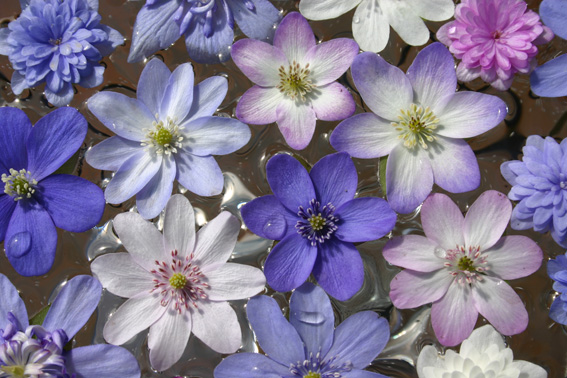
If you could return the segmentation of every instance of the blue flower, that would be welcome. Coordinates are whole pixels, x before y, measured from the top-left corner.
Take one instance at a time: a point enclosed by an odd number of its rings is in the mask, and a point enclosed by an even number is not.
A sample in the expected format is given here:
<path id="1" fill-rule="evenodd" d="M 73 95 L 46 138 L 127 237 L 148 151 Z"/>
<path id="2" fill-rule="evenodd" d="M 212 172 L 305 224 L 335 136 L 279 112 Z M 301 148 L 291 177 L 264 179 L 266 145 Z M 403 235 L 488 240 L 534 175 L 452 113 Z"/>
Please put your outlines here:
<path id="1" fill-rule="evenodd" d="M 227 80 L 220 76 L 210 77 L 194 87 L 194 76 L 191 64 L 181 64 L 172 74 L 163 62 L 153 58 L 145 67 L 139 80 L 136 100 L 116 92 L 99 92 L 88 100 L 88 108 L 104 125 L 117 134 L 91 148 L 86 155 L 87 162 L 96 169 L 117 171 L 104 191 L 107 202 L 118 205 L 136 194 L 138 211 L 146 219 L 154 218 L 161 212 L 171 195 L 175 179 L 193 193 L 204 196 L 218 195 L 222 192 L 224 182 L 222 172 L 212 155 L 224 155 L 234 152 L 246 144 L 250 138 L 250 131 L 247 125 L 235 119 L 211 116 L 222 102 L 228 90 Z"/>
<path id="2" fill-rule="evenodd" d="M 235 21 L 245 35 L 251 38 L 261 40 L 271 40 L 275 31 L 274 25 L 278 23 L 281 17 L 279 11 L 267 0 L 148 0 L 138 14 L 133 32 L 132 45 L 128 59 L 129 63 L 140 61 L 159 50 L 169 47 L 181 36 L 185 35 L 185 41 L 190 58 L 199 63 L 218 63 L 230 59 L 230 48 L 233 42 L 234 34 L 233 30 Z"/>
<path id="3" fill-rule="evenodd" d="M 40 119 L 33 128 L 30 121 L 23 111 L 15 108 L 3 107 L 0 111 L 0 174 L 4 187 L 0 194 L 0 241 L 5 240 L 4 245 L 8 259 L 19 274 L 26 276 L 43 275 L 53 266 L 57 242 L 57 227 L 73 232 L 83 232 L 95 226 L 101 219 L 105 205 L 102 191 L 98 186 L 80 177 L 62 174 L 52 174 L 76 152 L 83 142 L 87 131 L 87 121 L 76 109 L 68 107 L 57 109 Z"/>
<path id="4" fill-rule="evenodd" d="M 48 101 L 56 106 L 63 106 L 71 103 L 74 93 L 72 84 L 76 83 L 86 88 L 91 88 L 102 84 L 104 68 L 99 62 L 103 56 L 109 55 L 116 47 L 124 42 L 122 35 L 108 26 L 100 24 L 101 17 L 97 12 L 97 0 L 21 0 L 22 12 L 19 18 L 9 24 L 8 28 L 0 29 L 0 54 L 9 56 L 14 71 L 11 82 L 13 92 L 18 95 L 26 88 L 33 87 L 41 83 L 46 82 L 45 94 Z"/>
<path id="5" fill-rule="evenodd" d="M 560 294 L 554 300 L 550 308 L 550 318 L 556 322 L 562 324 L 567 325 L 567 252 L 565 255 L 561 255 L 554 259 L 548 261 L 547 270 L 549 277 L 554 280 L 553 289 Z"/>
<path id="6" fill-rule="evenodd" d="M 87 378 L 140 378 L 140 372 L 137 362 L 133 355 L 124 348 L 103 344 L 87 346 L 67 350 L 63 348 L 85 324 L 98 305 L 102 291 L 100 283 L 91 276 L 76 276 L 64 285 L 52 304 L 41 325 L 29 325 L 28 316 L 25 306 L 16 289 L 4 275 L 0 274 L 0 291 L 2 298 L 0 305 L 0 377 L 47 377 L 70 378 L 76 377 Z"/>
<path id="7" fill-rule="evenodd" d="M 340 300 L 346 300 L 353 296 L 362 286 L 364 276 L 362 260 L 359 253 L 352 243 L 378 239 L 390 232 L 396 223 L 396 215 L 384 199 L 370 197 L 353 199 L 358 183 L 356 168 L 347 153 L 337 153 L 325 157 L 315 164 L 309 173 L 297 160 L 288 155 L 277 155 L 271 158 L 266 167 L 267 179 L 274 194 L 254 199 L 241 208 L 242 217 L 247 227 L 256 234 L 266 239 L 281 240 L 272 250 L 265 263 L 264 270 L 269 285 L 275 290 L 285 292 L 300 286 L 312 272 L 320 285 L 331 295 Z"/>
<path id="8" fill-rule="evenodd" d="M 351 316 L 334 329 L 335 319 L 330 301 L 322 289 L 310 283 L 305 283 L 291 295 L 289 322 L 285 319 L 277 302 L 268 296 L 258 296 L 251 299 L 247 306 L 247 315 L 260 346 L 267 356 L 253 353 L 239 353 L 226 358 L 215 368 L 214 378 L 286 377 L 319 378 L 349 377 L 358 378 L 387 378 L 381 374 L 363 371 L 383 349 L 388 341 L 390 333 L 387 320 L 370 311 L 362 311 Z"/>
<path id="9" fill-rule="evenodd" d="M 554 240 L 563 247 L 567 247 L 567 139 L 563 140 L 560 145 L 551 137 L 543 138 L 539 136 L 533 135 L 528 137 L 523 152 L 523 161 L 512 161 L 504 162 L 501 166 L 501 172 L 505 179 L 513 186 L 508 196 L 511 200 L 519 202 L 512 212 L 511 223 L 512 228 L 516 230 L 524 230 L 532 228 L 536 231 L 542 233 L 550 231 Z"/>

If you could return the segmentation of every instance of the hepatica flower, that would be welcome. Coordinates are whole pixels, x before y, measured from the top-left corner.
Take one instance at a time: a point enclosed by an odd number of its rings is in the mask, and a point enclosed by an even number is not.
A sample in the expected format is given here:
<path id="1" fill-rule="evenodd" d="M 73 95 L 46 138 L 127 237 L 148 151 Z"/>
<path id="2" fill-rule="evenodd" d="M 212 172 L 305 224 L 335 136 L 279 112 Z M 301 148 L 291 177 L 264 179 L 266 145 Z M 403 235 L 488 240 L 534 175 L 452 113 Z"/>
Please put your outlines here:
<path id="1" fill-rule="evenodd" d="M 460 81 L 466 82 L 471 81 L 479 77 L 499 90 L 507 90 L 510 86 L 516 73 L 530 73 L 538 63 L 535 58 L 538 52 L 537 45 L 547 43 L 553 38 L 553 34 L 549 28 L 541 24 L 538 14 L 528 9 L 524 0 L 463 0 L 457 6 L 455 12 L 455 20 L 442 26 L 437 33 L 437 38 L 443 43 L 448 46 L 457 59 L 462 59 L 457 68 L 457 74 Z"/>
<path id="2" fill-rule="evenodd" d="M 234 25 L 235 21 L 245 35 L 251 38 L 262 40 L 271 40 L 274 31 L 274 27 L 279 21 L 281 16 L 278 10 L 267 0 L 147 0 L 137 16 L 133 32 L 132 45 L 128 59 L 129 62 L 136 62 L 141 60 L 161 49 L 169 47 L 180 37 L 184 37 L 190 58 L 199 63 L 218 63 L 230 59 L 230 50 L 234 37 Z"/>
<path id="3" fill-rule="evenodd" d="M 46 315 L 42 325 L 30 325 L 25 305 L 16 289 L 4 275 L 0 274 L 0 290 L 2 297 L 0 304 L 0 377 L 7 378 L 33 377 L 86 378 L 140 378 L 140 371 L 135 357 L 124 348 L 103 344 L 68 349 L 64 347 L 86 323 L 98 305 L 102 291 L 100 283 L 91 276 L 76 276 L 64 285 L 52 304 Z"/>
<path id="4" fill-rule="evenodd" d="M 91 265 L 92 271 L 100 280 L 104 288 L 114 294 L 128 299 L 110 318 L 104 327 L 103 334 L 106 341 L 113 344 L 122 344 L 149 327 L 148 346 L 150 350 L 149 356 L 152 367 L 160 371 L 168 369 L 183 355 L 191 332 L 217 353 L 234 353 L 241 345 L 241 331 L 235 312 L 226 301 L 246 298 L 258 293 L 266 285 L 262 271 L 254 267 L 226 262 L 234 249 L 240 229 L 240 224 L 237 218 L 225 210 L 195 233 L 194 211 L 187 199 L 181 195 L 173 195 L 167 205 L 164 220 L 163 235 L 150 223 L 135 213 L 121 213 L 114 220 L 114 228 L 128 253 L 112 253 L 97 258 Z"/>
<path id="5" fill-rule="evenodd" d="M 453 346 L 462 342 L 473 331 L 479 312 L 503 335 L 512 335 L 524 331 L 528 323 L 528 314 L 520 298 L 505 280 L 512 280 L 530 275 L 540 267 L 542 259 L 542 251 L 530 238 L 518 235 L 501 237 L 508 223 L 512 209 L 510 201 L 501 193 L 494 191 L 486 191 L 471 205 L 465 218 L 452 200 L 444 194 L 431 194 L 421 208 L 421 219 L 425 236 L 409 235 L 393 238 L 386 245 L 383 252 L 385 259 L 392 264 L 406 268 L 391 281 L 390 297 L 395 307 L 402 309 L 418 307 L 432 302 L 432 325 L 438 340 L 444 345 Z"/>
<path id="6" fill-rule="evenodd" d="M 299 13 L 293 12 L 285 17 L 276 31 L 273 46 L 267 43 L 250 39 L 239 40 L 232 47 L 232 56 L 235 63 L 255 85 L 244 93 L 236 108 L 236 117 L 242 121 L 251 124 L 267 124 L 276 122 L 288 145 L 297 150 L 304 149 L 310 142 L 314 132 L 317 119 L 328 121 L 341 120 L 353 114 L 355 110 L 354 100 L 346 88 L 335 81 L 347 71 L 358 52 L 358 45 L 351 39 L 339 38 L 317 44 L 312 30 L 307 21 Z"/>
<path id="7" fill-rule="evenodd" d="M 267 239 L 281 240 L 267 257 L 264 268 L 268 283 L 273 289 L 283 292 L 299 287 L 312 273 L 326 292 L 340 300 L 350 299 L 361 287 L 364 277 L 362 260 L 359 253 L 352 243 L 379 239 L 391 231 L 396 221 L 396 215 L 384 199 L 370 197 L 353 199 L 356 192 L 358 180 L 354 164 L 346 152 L 325 156 L 308 172 L 299 161 L 288 155 L 277 155 L 271 158 L 266 167 L 267 180 L 274 194 L 257 198 L 240 208 L 242 217 L 247 227 L 256 234 Z"/>
<path id="8" fill-rule="evenodd" d="M 554 281 L 553 288 L 559 294 L 554 300 L 551 306 L 549 316 L 556 322 L 562 324 L 567 325 L 567 253 L 564 255 L 560 255 L 555 259 L 549 260 L 547 266 L 547 271 L 550 278 Z"/>
<path id="9" fill-rule="evenodd" d="M 342 122 L 332 133 L 330 141 L 335 149 L 347 152 L 356 158 L 375 158 L 389 155 L 386 168 L 387 196 L 392 209 L 400 213 L 410 213 L 427 197 L 435 183 L 443 189 L 453 193 L 467 192 L 476 189 L 480 183 L 480 173 L 476 157 L 467 143 L 461 139 L 476 136 L 491 129 L 504 119 L 506 112 L 506 104 L 498 97 L 472 92 L 455 92 L 457 82 L 452 55 L 441 43 L 435 43 L 423 49 L 417 56 L 405 75 L 400 69 L 387 63 L 384 59 L 373 53 L 363 53 L 355 59 L 351 70 L 354 82 L 364 101 L 373 113 L 358 114 Z"/>
<path id="10" fill-rule="evenodd" d="M 98 186 L 80 177 L 53 173 L 74 154 L 82 144 L 87 132 L 87 121 L 75 108 L 61 108 L 53 111 L 42 118 L 33 126 L 23 110 L 3 106 L 0 110 L 0 174 L 3 190 L 0 186 L 0 241 L 4 240 L 4 246 L 7 258 L 19 274 L 26 276 L 42 275 L 48 272 L 53 264 L 57 243 L 57 234 L 56 227 L 73 232 L 83 232 L 95 226 L 101 219 L 105 204 L 102 192 Z"/>
<path id="11" fill-rule="evenodd" d="M 116 47 L 124 42 L 123 36 L 115 30 L 105 25 L 100 24 L 101 17 L 97 12 L 98 0 L 20 0 L 22 12 L 18 19 L 9 23 L 7 28 L 0 29 L 0 54 L 8 56 L 15 71 L 11 80 L 12 90 L 18 96 L 23 90 L 45 82 L 45 94 L 48 101 L 56 106 L 63 106 L 70 103 L 74 94 L 73 83 L 89 89 L 102 84 L 105 67 L 99 63 L 103 56 L 109 55 Z"/>
<path id="12" fill-rule="evenodd" d="M 204 196 L 218 195 L 222 192 L 224 182 L 222 172 L 212 155 L 224 155 L 234 152 L 246 144 L 251 136 L 248 126 L 235 119 L 212 116 L 224 98 L 228 89 L 227 80 L 220 76 L 210 77 L 194 87 L 194 76 L 191 64 L 181 64 L 172 74 L 162 61 L 153 58 L 145 67 L 139 80 L 136 99 L 115 92 L 100 92 L 91 97 L 88 102 L 89 109 L 102 123 L 116 134 L 87 151 L 86 159 L 89 164 L 98 169 L 116 172 L 105 190 L 105 197 L 108 203 L 119 204 L 137 194 L 136 203 L 140 214 L 147 219 L 156 217 L 164 207 L 172 192 L 174 179 L 193 193 Z"/>
<path id="13" fill-rule="evenodd" d="M 313 20 L 324 20 L 336 18 L 356 7 L 352 23 L 353 37 L 364 51 L 380 52 L 385 48 L 388 42 L 390 33 L 390 25 L 405 43 L 414 46 L 420 46 L 426 44 L 430 37 L 430 32 L 422 19 L 434 21 L 443 21 L 452 17 L 455 7 L 452 0 L 354 0 L 350 1 L 338 0 L 301 0 L 299 7 L 300 12 L 307 18 Z"/>
<path id="14" fill-rule="evenodd" d="M 457 377 L 462 378 L 490 377 L 509 378 L 547 378 L 547 372 L 539 366 L 526 361 L 513 360 L 513 351 L 507 347 L 501 335 L 490 325 L 486 325 L 473 331 L 468 339 L 463 342 L 458 353 L 448 348 L 443 356 L 439 356 L 435 347 L 428 345 L 422 349 L 417 362 L 417 372 L 419 378 Z"/>
<path id="15" fill-rule="evenodd" d="M 567 248 L 567 167 L 565 163 L 567 158 L 567 140 L 563 141 L 560 145 L 551 137 L 544 138 L 535 135 L 528 137 L 523 151 L 523 161 L 512 161 L 504 162 L 501 166 L 502 175 L 513 187 L 508 195 L 510 199 L 519 202 L 512 212 L 511 227 L 517 230 L 524 230 L 532 228 L 538 232 L 544 233 L 550 231 L 553 238 L 562 247 Z"/>
<path id="16" fill-rule="evenodd" d="M 259 343 L 266 356 L 253 353 L 239 353 L 225 358 L 214 371 L 214 378 L 280 377 L 285 378 L 332 378 L 349 377 L 386 378 L 383 375 L 362 370 L 379 354 L 389 340 L 389 326 L 387 321 L 371 311 L 362 311 L 351 316 L 334 329 L 335 320 L 330 300 L 322 289 L 310 283 L 306 283 L 294 291 L 291 297 L 289 321 L 285 319 L 279 306 L 274 299 L 266 296 L 258 296 L 251 299 L 247 306 L 247 316 Z"/>

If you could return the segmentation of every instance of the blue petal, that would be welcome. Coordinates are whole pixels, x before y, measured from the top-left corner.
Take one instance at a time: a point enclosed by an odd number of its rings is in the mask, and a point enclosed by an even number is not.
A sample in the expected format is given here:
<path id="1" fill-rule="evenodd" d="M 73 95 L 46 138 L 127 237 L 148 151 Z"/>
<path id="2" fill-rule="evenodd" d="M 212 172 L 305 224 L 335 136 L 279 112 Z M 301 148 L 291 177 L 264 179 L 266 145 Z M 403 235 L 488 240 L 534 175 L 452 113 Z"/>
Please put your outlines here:
<path id="1" fill-rule="evenodd" d="M 381 374 L 368 371 L 364 370 L 359 370 L 355 369 L 345 373 L 342 373 L 342 377 L 347 378 L 390 378 L 386 376 Z"/>
<path id="2" fill-rule="evenodd" d="M 24 330 L 29 324 L 27 311 L 24 302 L 20 297 L 18 291 L 6 276 L 0 273 L 0 296 L 2 299 L 0 302 L 0 330 L 6 330 L 6 328 L 9 324 L 8 313 L 11 312 L 17 320 L 19 330 Z"/>
<path id="3" fill-rule="evenodd" d="M 137 96 L 138 100 L 144 103 L 151 114 L 155 115 L 159 113 L 161 103 L 171 75 L 171 72 L 165 64 L 159 58 L 154 58 L 147 63 L 142 72 L 138 81 Z"/>
<path id="4" fill-rule="evenodd" d="M 18 170 L 27 168 L 28 162 L 28 157 L 26 149 L 26 141 L 32 128 L 32 124 L 26 114 L 20 109 L 8 107 L 2 107 L 0 110 L 0 128 L 1 132 L 0 143 L 0 163 L 7 169 L 14 169 Z"/>
<path id="5" fill-rule="evenodd" d="M 346 152 L 343 152 L 325 156 L 315 164 L 309 174 L 312 180 L 318 199 L 323 206 L 330 203 L 337 208 L 354 198 L 358 182 L 358 178 L 356 169 L 350 157 Z"/>
<path id="6" fill-rule="evenodd" d="M 295 224 L 297 223 L 298 217 L 283 207 L 278 199 L 273 195 L 267 195 L 255 199 L 247 203 L 240 209 L 242 218 L 247 227 L 254 233 L 259 236 L 266 239 L 279 240 L 292 233 L 296 233 Z"/>
<path id="7" fill-rule="evenodd" d="M 553 33 L 562 38 L 567 40 L 567 26 L 565 22 L 567 18 L 567 3 L 563 0 L 544 0 L 541 4 L 539 9 L 541 18 L 546 25 L 552 29 Z"/>
<path id="8" fill-rule="evenodd" d="M 82 347 L 71 349 L 65 356 L 66 367 L 67 373 L 71 375 L 75 374 L 79 377 L 84 378 L 98 378 L 102 377 L 109 378 L 140 378 L 140 370 L 136 358 L 127 350 L 121 347 L 103 344 Z"/>
<path id="9" fill-rule="evenodd" d="M 5 234 L 9 224 L 11 217 L 16 205 L 16 201 L 11 196 L 4 194 L 0 194 L 0 241 L 4 240 Z"/>
<path id="10" fill-rule="evenodd" d="M 267 180 L 274 194 L 283 205 L 293 213 L 297 212 L 300 206 L 307 206 L 311 200 L 316 198 L 314 187 L 310 177 L 306 170 L 299 161 L 288 155 L 284 154 L 273 156 L 266 165 L 266 172 Z"/>
<path id="11" fill-rule="evenodd" d="M 151 219 L 159 215 L 160 213 L 165 207 L 171 195 L 176 174 L 176 166 L 174 158 L 170 155 L 168 156 L 164 156 L 160 169 L 138 193 L 136 197 L 136 202 L 139 214 L 146 219 Z"/>
<path id="12" fill-rule="evenodd" d="M 102 56 L 106 56 L 111 54 L 115 49 L 118 45 L 123 45 L 125 41 L 124 37 L 116 30 L 106 25 L 99 25 L 100 28 L 108 35 L 108 39 L 101 43 L 97 43 L 95 46 L 99 51 Z M 96 1 L 92 0 L 90 1 Z"/>
<path id="13" fill-rule="evenodd" d="M 247 1 L 237 0 L 225 0 L 229 6 L 233 14 L 234 19 L 244 34 L 250 38 L 265 41 L 272 41 L 275 30 L 274 26 L 278 24 L 281 18 L 280 12 L 267 0 L 251 0 Z M 253 4 L 253 10 L 247 7 L 247 2 Z"/>
<path id="14" fill-rule="evenodd" d="M 550 308 L 550 313 L 549 315 L 551 319 L 558 323 L 562 324 L 567 325 L 567 303 L 560 299 L 561 298 L 556 298 L 552 304 Z"/>
<path id="15" fill-rule="evenodd" d="M 567 78 L 567 54 L 564 54 L 536 68 L 530 77 L 530 79 L 532 90 L 536 95 L 544 97 L 559 97 L 567 95 L 567 85 L 565 85 Z"/>
<path id="16" fill-rule="evenodd" d="M 48 101 L 56 107 L 60 107 L 68 105 L 72 100 L 74 96 L 74 90 L 72 84 L 68 82 L 61 82 L 61 86 L 59 90 L 54 91 L 48 86 L 45 87 L 45 95 Z"/>
<path id="17" fill-rule="evenodd" d="M 290 374 L 288 368 L 281 365 L 266 356 L 254 353 L 237 353 L 226 358 L 214 369 L 214 378 L 279 378 Z"/>
<path id="18" fill-rule="evenodd" d="M 361 242 L 379 239 L 389 233 L 394 227 L 396 223 L 397 217 L 396 213 L 392 210 L 388 202 L 380 198 L 367 197 L 353 199 L 337 209 L 336 215 L 340 220 L 338 225 L 338 229 L 335 233 L 336 237 L 341 240 L 347 242 Z"/>

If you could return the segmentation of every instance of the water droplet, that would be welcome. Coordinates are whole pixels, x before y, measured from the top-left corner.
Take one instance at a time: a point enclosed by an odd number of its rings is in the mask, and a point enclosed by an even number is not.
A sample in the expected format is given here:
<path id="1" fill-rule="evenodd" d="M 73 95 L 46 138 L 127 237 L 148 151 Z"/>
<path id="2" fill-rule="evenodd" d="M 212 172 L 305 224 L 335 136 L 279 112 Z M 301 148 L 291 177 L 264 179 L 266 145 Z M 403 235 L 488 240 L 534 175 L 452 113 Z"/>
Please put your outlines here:
<path id="1" fill-rule="evenodd" d="M 434 250 L 435 257 L 436 256 L 440 258 L 446 258 L 447 253 L 446 252 L 443 248 L 439 247 L 436 247 Z"/>
<path id="2" fill-rule="evenodd" d="M 8 244 L 7 253 L 12 256 L 17 258 L 21 257 L 25 255 L 30 251 L 31 247 L 31 235 L 28 231 L 24 231 L 14 235 L 9 241 Z"/>
<path id="3" fill-rule="evenodd" d="M 357 16 L 356 15 L 353 19 L 353 23 L 358 24 L 360 22 L 360 18 Z"/>
<path id="4" fill-rule="evenodd" d="M 323 313 L 319 312 L 295 311 L 297 312 L 294 312 L 294 316 L 300 321 L 304 323 L 311 324 L 315 325 L 322 324 L 326 319 Z"/>
<path id="5" fill-rule="evenodd" d="M 282 215 L 278 213 L 273 213 L 268 219 L 268 220 L 264 226 L 263 229 L 264 234 L 269 238 L 275 240 L 280 240 L 285 233 L 287 226 L 286 220 Z"/>

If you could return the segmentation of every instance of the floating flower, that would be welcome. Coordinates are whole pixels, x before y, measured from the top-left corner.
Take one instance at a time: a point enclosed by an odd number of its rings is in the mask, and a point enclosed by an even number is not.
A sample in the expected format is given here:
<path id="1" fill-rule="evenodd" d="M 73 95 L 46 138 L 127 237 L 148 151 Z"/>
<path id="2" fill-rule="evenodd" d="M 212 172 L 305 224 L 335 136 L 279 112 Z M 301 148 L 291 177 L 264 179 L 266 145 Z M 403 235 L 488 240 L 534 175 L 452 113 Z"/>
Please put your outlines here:
<path id="1" fill-rule="evenodd" d="M 548 261 L 547 270 L 549 277 L 554 280 L 553 289 L 560 294 L 554 299 L 554 300 L 551 306 L 549 316 L 556 322 L 562 324 L 567 325 L 567 252 L 565 255 L 561 255 L 554 259 Z"/>
<path id="2" fill-rule="evenodd" d="M 465 218 L 451 199 L 443 194 L 431 194 L 421 208 L 421 220 L 426 237 L 415 235 L 409 235 L 393 238 L 385 245 L 383 253 L 386 260 L 405 269 L 392 279 L 390 295 L 393 305 L 401 309 L 418 307 L 433 302 L 431 316 L 433 328 L 438 339 L 443 345 L 452 346 L 459 344 L 470 335 L 477 321 L 478 313 L 482 315 L 503 335 L 512 335 L 524 331 L 528 323 L 528 314 L 521 299 L 504 280 L 511 280 L 527 276 L 539 269 L 542 259 L 542 251 L 531 239 L 518 235 L 501 237 L 508 223 L 512 209 L 510 201 L 501 193 L 494 191 L 486 191 L 471 205 Z"/>
<path id="3" fill-rule="evenodd" d="M 373 311 L 362 311 L 351 316 L 334 329 L 335 319 L 330 300 L 322 289 L 310 283 L 305 283 L 291 295 L 289 322 L 285 319 L 277 302 L 272 298 L 265 296 L 258 296 L 251 299 L 247 306 L 247 315 L 260 346 L 267 356 L 253 353 L 239 353 L 226 358 L 215 368 L 214 378 L 247 378 L 254 376 L 318 378 L 347 377 L 387 378 L 383 375 L 362 370 L 380 353 L 388 341 L 390 335 L 388 322 Z"/>
<path id="4" fill-rule="evenodd" d="M 358 181 L 356 169 L 347 153 L 337 153 L 325 157 L 315 164 L 309 173 L 295 158 L 285 154 L 273 156 L 266 166 L 267 179 L 274 194 L 256 198 L 241 208 L 242 217 L 247 227 L 256 234 L 267 239 L 281 240 L 272 250 L 265 261 L 264 270 L 268 283 L 275 290 L 285 292 L 298 287 L 313 273 L 319 284 L 331 295 L 340 300 L 350 299 L 361 287 L 364 277 L 362 260 L 358 251 L 352 243 L 379 239 L 391 231 L 396 221 L 396 215 L 384 199 L 370 197 L 353 199 L 356 192 Z"/>
<path id="5" fill-rule="evenodd" d="M 18 96 L 23 90 L 45 82 L 45 94 L 48 101 L 56 106 L 63 106 L 70 103 L 74 95 L 73 83 L 88 88 L 96 87 L 102 83 L 105 67 L 99 63 L 103 56 L 109 55 L 116 47 L 124 42 L 123 36 L 115 30 L 105 25 L 100 24 L 101 16 L 97 13 L 98 1 L 82 0 L 21 0 L 22 12 L 18 19 L 9 23 L 7 28 L 0 29 L 0 54 L 8 56 L 15 71 L 11 80 L 12 90 Z"/>
<path id="6" fill-rule="evenodd" d="M 500 98 L 473 92 L 455 92 L 457 82 L 452 55 L 441 43 L 435 43 L 423 49 L 417 56 L 405 75 L 400 69 L 389 64 L 381 57 L 369 52 L 357 56 L 351 69 L 354 82 L 366 104 L 375 114 L 369 113 L 358 114 L 342 122 L 332 133 L 330 141 L 335 149 L 347 152 L 356 158 L 375 158 L 389 155 L 386 168 L 387 198 L 393 209 L 400 213 L 410 213 L 430 194 L 434 182 L 446 191 L 454 193 L 466 192 L 476 189 L 480 183 L 480 173 L 477 160 L 470 146 L 460 138 L 473 137 L 489 130 L 503 120 L 506 114 L 506 105 Z"/>
<path id="7" fill-rule="evenodd" d="M 565 163 L 567 156 L 567 139 L 563 141 L 560 146 L 552 137 L 543 138 L 534 134 L 527 139 L 523 152 L 523 161 L 516 160 L 504 162 L 501 166 L 502 175 L 513 187 L 508 195 L 510 199 L 519 202 L 512 212 L 511 225 L 514 230 L 524 230 L 532 228 L 538 232 L 544 233 L 550 231 L 553 238 L 562 247 L 567 248 L 567 167 Z"/>
<path id="8" fill-rule="evenodd" d="M 74 154 L 81 145 L 87 132 L 87 120 L 75 109 L 69 107 L 57 109 L 40 119 L 33 127 L 29 119 L 23 111 L 17 108 L 1 107 L 0 112 L 0 174 L 4 188 L 0 195 L 0 241 L 4 240 L 4 247 L 9 261 L 19 274 L 26 276 L 42 275 L 48 272 L 53 265 L 57 243 L 57 234 L 56 227 L 73 232 L 83 232 L 95 226 L 101 219 L 105 204 L 102 192 L 98 186 L 80 177 L 53 173 Z"/>
<path id="9" fill-rule="evenodd" d="M 271 40 L 274 31 L 274 27 L 279 21 L 281 16 L 278 10 L 267 0 L 148 0 L 138 14 L 135 22 L 130 53 L 127 62 L 135 62 L 140 61 L 152 54 L 173 44 L 179 37 L 184 36 L 190 58 L 199 63 L 218 63 L 230 59 L 230 50 L 234 37 L 234 25 L 235 21 L 246 36 L 260 40 Z"/>
<path id="10" fill-rule="evenodd" d="M 316 120 L 334 121 L 341 120 L 353 114 L 355 110 L 354 100 L 346 88 L 335 81 L 347 71 L 358 52 L 358 45 L 352 39 L 340 38 L 318 44 L 309 23 L 298 12 L 292 12 L 285 17 L 276 31 L 273 46 L 264 42 L 249 39 L 239 40 L 232 47 L 232 56 L 235 63 L 255 85 L 244 93 L 236 108 L 236 117 L 242 121 L 251 124 L 267 124 L 276 122 L 286 141 L 293 148 L 299 150 L 304 149 L 310 142 L 315 130 Z"/>
<path id="11" fill-rule="evenodd" d="M 538 63 L 535 58 L 538 52 L 537 45 L 547 43 L 553 38 L 553 34 L 549 28 L 541 24 L 538 14 L 528 9 L 524 0 L 463 0 L 457 6 L 455 12 L 455 20 L 442 26 L 437 33 L 437 38 L 443 43 L 448 46 L 457 59 L 462 59 L 457 68 L 457 75 L 459 80 L 465 82 L 471 81 L 479 77 L 499 90 L 506 90 L 511 86 L 514 76 L 517 72 L 526 74 L 531 72 Z"/>
<path id="12" fill-rule="evenodd" d="M 430 33 L 422 19 L 434 21 L 445 21 L 453 16 L 455 7 L 452 0 L 354 0 L 350 1 L 338 0 L 302 0 L 299 4 L 299 10 L 307 19 L 316 20 L 324 20 L 336 18 L 356 7 L 352 23 L 353 37 L 364 51 L 380 52 L 385 48 L 388 42 L 390 33 L 390 26 L 396 31 L 403 41 L 412 46 L 420 46 L 425 44 L 429 41 Z"/>
<path id="13" fill-rule="evenodd" d="M 104 191 L 108 203 L 119 204 L 137 194 L 136 203 L 140 214 L 147 219 L 156 217 L 164 207 L 171 195 L 174 179 L 194 193 L 204 196 L 221 194 L 224 183 L 222 172 L 212 155 L 224 155 L 234 152 L 246 144 L 251 136 L 248 126 L 235 119 L 211 116 L 222 102 L 228 90 L 227 80 L 220 76 L 210 77 L 193 88 L 194 76 L 191 64 L 181 64 L 172 74 L 162 61 L 153 58 L 144 69 L 138 83 L 137 100 L 115 92 L 99 92 L 88 100 L 88 108 L 104 125 L 117 134 L 93 147 L 87 152 L 86 161 L 96 169 L 117 171 Z"/>
<path id="14" fill-rule="evenodd" d="M 103 344 L 68 349 L 64 347 L 86 323 L 98 305 L 102 291 L 100 283 L 90 276 L 76 276 L 65 284 L 53 302 L 44 319 L 42 325 L 29 325 L 28 316 L 25 306 L 16 289 L 5 275 L 0 274 L 0 290 L 2 294 L 2 300 L 0 304 L 0 377 L 55 377 L 68 378 L 72 377 L 91 378 L 140 378 L 140 370 L 134 356 L 124 348 Z"/>
<path id="15" fill-rule="evenodd" d="M 445 355 L 440 356 L 434 346 L 427 345 L 422 349 L 417 362 L 417 370 L 419 378 L 456 377 L 463 378 L 490 377 L 509 378 L 547 378 L 547 372 L 539 366 L 529 362 L 520 360 L 514 361 L 512 350 L 506 346 L 502 337 L 491 325 L 486 325 L 473 331 L 467 340 L 462 343 L 459 354 L 452 350 L 446 350 Z"/>
<path id="16" fill-rule="evenodd" d="M 107 342 L 118 345 L 122 344 L 149 327 L 148 346 L 150 350 L 149 356 L 152 367 L 160 371 L 167 369 L 177 362 L 185 350 L 191 332 L 212 349 L 220 353 L 234 353 L 241 345 L 241 331 L 235 312 L 226 301 L 246 298 L 255 295 L 264 288 L 265 280 L 261 270 L 247 265 L 226 263 L 235 246 L 241 225 L 235 217 L 225 210 L 195 233 L 194 211 L 187 199 L 181 195 L 173 195 L 166 207 L 162 236 L 153 224 L 145 220 L 138 214 L 130 212 L 117 215 L 113 222 L 115 230 L 128 253 L 112 253 L 96 258 L 91 266 L 93 272 L 107 290 L 116 295 L 129 299 L 113 314 L 104 327 L 103 336 Z"/>

